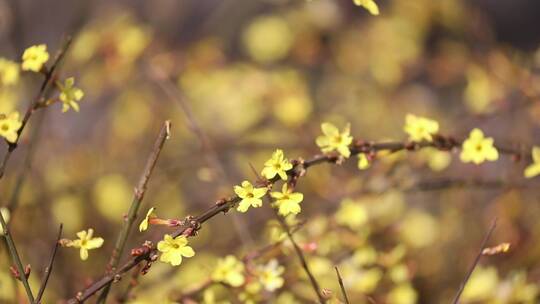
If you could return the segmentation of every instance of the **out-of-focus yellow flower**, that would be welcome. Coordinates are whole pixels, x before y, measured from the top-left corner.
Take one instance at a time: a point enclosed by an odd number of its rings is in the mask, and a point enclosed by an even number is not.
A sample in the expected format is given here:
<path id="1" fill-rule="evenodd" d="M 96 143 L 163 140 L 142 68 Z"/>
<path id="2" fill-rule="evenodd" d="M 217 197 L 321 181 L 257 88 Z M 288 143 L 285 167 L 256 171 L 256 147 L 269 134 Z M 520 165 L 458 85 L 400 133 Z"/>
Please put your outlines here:
<path id="1" fill-rule="evenodd" d="M 439 231 L 438 222 L 428 213 L 418 210 L 413 210 L 406 214 L 400 226 L 400 236 L 411 246 L 419 248 L 427 246 L 433 243 L 437 239 Z"/>
<path id="2" fill-rule="evenodd" d="M 301 210 L 300 203 L 303 199 L 303 194 L 298 192 L 294 192 L 290 189 L 288 189 L 288 186 L 285 182 L 282 187 L 282 192 L 272 192 L 271 195 L 272 198 L 276 199 L 276 204 L 279 208 L 278 213 L 284 216 L 291 214 L 298 214 Z"/>
<path id="3" fill-rule="evenodd" d="M 132 198 L 133 192 L 131 185 L 129 185 L 127 181 L 122 175 L 116 174 L 109 174 L 101 177 L 96 183 L 93 190 L 94 196 L 94 200 L 98 209 L 103 216 L 112 221 L 119 221 L 122 219 L 125 212 L 129 207 Z"/>
<path id="4" fill-rule="evenodd" d="M 142 232 L 147 230 L 148 228 L 149 223 L 149 219 L 157 217 L 155 213 L 154 214 L 155 207 L 151 207 L 147 212 L 147 213 L 145 217 L 141 222 L 139 226 L 139 231 Z"/>
<path id="5" fill-rule="evenodd" d="M 287 175 L 286 171 L 291 169 L 293 167 L 289 160 L 284 157 L 284 153 L 281 149 L 277 149 L 272 155 L 271 159 L 265 162 L 264 166 L 265 166 L 261 173 L 265 177 L 268 179 L 272 179 L 278 174 L 282 180 L 287 180 Z"/>
<path id="6" fill-rule="evenodd" d="M 436 171 L 441 171 L 445 169 L 450 165 L 452 158 L 448 151 L 442 151 L 431 147 L 427 147 L 421 150 L 423 154 L 427 159 L 427 163 L 431 170 Z"/>
<path id="7" fill-rule="evenodd" d="M 47 51 L 47 47 L 44 43 L 39 45 L 35 45 L 30 47 L 25 50 L 22 56 L 22 70 L 28 71 L 39 72 L 43 66 L 49 59 L 49 55 Z"/>
<path id="8" fill-rule="evenodd" d="M 293 43 L 294 37 L 292 32 L 287 23 L 283 18 L 276 16 L 264 16 L 256 19 L 251 23 L 243 34 L 243 41 L 249 55 L 258 62 L 265 63 L 273 62 L 284 58 L 288 53 Z"/>
<path id="9" fill-rule="evenodd" d="M 8 60 L 4 58 L 0 58 L 0 85 L 9 86 L 7 85 L 12 85 L 17 83 L 19 79 L 19 65 L 15 62 Z"/>
<path id="10" fill-rule="evenodd" d="M 360 273 L 358 278 L 353 285 L 353 289 L 362 293 L 370 293 L 374 291 L 377 287 L 379 283 L 383 276 L 383 274 L 381 270 L 377 268 L 371 268 Z"/>
<path id="11" fill-rule="evenodd" d="M 388 270 L 389 275 L 391 279 L 394 283 L 400 283 L 404 282 L 409 279 L 409 271 L 406 265 L 404 264 L 399 264 L 392 267 Z"/>
<path id="12" fill-rule="evenodd" d="M 282 275 L 284 271 L 284 267 L 278 264 L 277 260 L 273 259 L 265 265 L 259 266 L 257 270 L 259 281 L 267 291 L 273 291 L 283 286 L 284 282 Z"/>
<path id="13" fill-rule="evenodd" d="M 10 213 L 9 209 L 5 208 L 6 207 L 1 207 L 0 210 L 0 212 L 3 218 L 7 225 L 8 221 L 9 223 L 10 217 Z M 3 235 L 4 233 L 3 227 L 0 224 L 0 235 Z"/>
<path id="14" fill-rule="evenodd" d="M 60 90 L 59 98 L 63 103 L 62 113 L 68 111 L 70 107 L 74 109 L 78 113 L 80 109 L 77 102 L 83 98 L 84 92 L 80 89 L 74 86 L 75 79 L 71 77 L 65 80 L 64 84 L 57 82 L 57 84 Z"/>
<path id="15" fill-rule="evenodd" d="M 234 287 L 238 287 L 245 283 L 244 273 L 244 264 L 233 256 L 229 255 L 224 258 L 220 259 L 211 276 L 212 280 L 218 282 L 222 282 L 230 285 Z"/>
<path id="16" fill-rule="evenodd" d="M 370 163 L 365 153 L 361 153 L 359 154 L 358 155 L 358 161 L 357 165 L 360 170 L 364 170 L 370 167 Z"/>
<path id="17" fill-rule="evenodd" d="M 475 128 L 470 133 L 469 137 L 463 142 L 462 146 L 462 150 L 460 155 L 460 159 L 465 163 L 470 162 L 477 164 L 479 164 L 485 161 L 494 161 L 498 159 L 498 153 L 497 149 L 493 146 L 494 141 L 493 138 L 488 137 L 484 137 L 484 134 L 481 129 Z"/>
<path id="18" fill-rule="evenodd" d="M 488 299 L 493 295 L 493 291 L 497 289 L 498 282 L 499 280 L 498 276 L 497 271 L 494 267 L 485 268 L 479 265 L 474 271 L 467 283 L 463 291 L 461 298 L 464 302 L 481 302 Z"/>
<path id="19" fill-rule="evenodd" d="M 439 129 L 439 125 L 437 121 L 433 120 L 423 117 L 419 117 L 412 114 L 407 114 L 405 123 L 404 130 L 409 136 L 409 140 L 417 142 L 424 140 L 431 142 L 433 139 L 432 135 L 436 134 Z"/>
<path id="20" fill-rule="evenodd" d="M 467 70 L 466 76 L 467 78 L 467 85 L 464 94 L 464 99 L 467 106 L 473 113 L 486 113 L 493 110 L 493 100 L 500 98 L 503 94 L 502 88 L 494 84 L 490 79 L 489 75 L 480 66 L 472 65 Z"/>
<path id="21" fill-rule="evenodd" d="M 344 130 L 340 133 L 339 129 L 335 125 L 326 122 L 321 124 L 321 128 L 324 135 L 318 136 L 316 139 L 316 143 L 321 149 L 322 153 L 327 153 L 336 150 L 343 156 L 347 158 L 350 156 L 350 152 L 349 145 L 352 143 L 353 139 L 350 135 L 350 126 L 351 125 L 347 124 Z"/>
<path id="22" fill-rule="evenodd" d="M 94 230 L 91 228 L 86 231 L 81 231 L 76 234 L 79 239 L 67 242 L 66 246 L 71 247 L 80 248 L 80 258 L 84 261 L 88 259 L 88 251 L 94 249 L 100 248 L 104 242 L 104 239 L 100 237 L 93 237 Z"/>
<path id="23" fill-rule="evenodd" d="M 533 163 L 526 167 L 524 171 L 524 176 L 527 178 L 531 178 L 536 176 L 540 174 L 540 147 L 536 146 L 535 145 L 532 149 L 532 155 Z"/>
<path id="24" fill-rule="evenodd" d="M 387 298 L 387 303 L 392 304 L 413 304 L 417 303 L 417 299 L 418 297 L 417 293 L 413 287 L 409 284 L 401 284 L 391 290 Z"/>
<path id="25" fill-rule="evenodd" d="M 257 208 L 262 206 L 262 198 L 267 192 L 269 190 L 265 187 L 258 188 L 254 188 L 252 184 L 248 181 L 243 181 L 241 186 L 234 186 L 234 192 L 242 199 L 238 205 L 237 210 L 241 212 L 245 212 L 251 207 Z"/>
<path id="26" fill-rule="evenodd" d="M 167 233 L 162 241 L 158 242 L 157 246 L 158 250 L 162 253 L 160 257 L 160 261 L 176 266 L 180 265 L 182 261 L 182 257 L 193 257 L 195 254 L 194 250 L 189 246 L 187 246 L 188 242 L 187 238 L 185 236 L 181 236 L 174 238 Z"/>
<path id="27" fill-rule="evenodd" d="M 19 118 L 19 112 L 13 112 L 7 116 L 0 113 L 0 136 L 4 137 L 8 142 L 13 143 L 17 142 L 18 134 L 18 130 L 22 127 L 22 123 Z"/>
<path id="28" fill-rule="evenodd" d="M 366 208 L 362 205 L 350 199 L 346 199 L 340 203 L 342 204 L 337 212 L 336 211 L 335 218 L 337 223 L 342 225 L 347 226 L 352 229 L 356 229 L 360 227 L 365 224 L 368 220 L 368 213 Z"/>
<path id="29" fill-rule="evenodd" d="M 361 6 L 365 8 L 367 10 L 373 15 L 379 15 L 379 9 L 375 1 L 373 0 L 353 0 L 353 1 L 357 6 Z"/>
<path id="30" fill-rule="evenodd" d="M 354 253 L 353 258 L 353 262 L 358 266 L 364 266 L 373 264 L 377 262 L 377 259 L 378 255 L 376 250 L 371 246 L 364 246 L 364 247 L 357 249 Z"/>

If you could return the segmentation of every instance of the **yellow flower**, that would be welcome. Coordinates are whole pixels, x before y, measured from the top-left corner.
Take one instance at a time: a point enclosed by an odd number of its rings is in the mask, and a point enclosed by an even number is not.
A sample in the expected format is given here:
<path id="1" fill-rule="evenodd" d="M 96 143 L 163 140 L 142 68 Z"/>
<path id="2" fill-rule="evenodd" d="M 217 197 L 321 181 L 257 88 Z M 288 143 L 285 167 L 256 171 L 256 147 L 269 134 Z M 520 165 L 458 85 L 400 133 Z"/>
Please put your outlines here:
<path id="1" fill-rule="evenodd" d="M 19 112 L 13 112 L 7 116 L 0 114 L 0 136 L 4 137 L 8 142 L 13 143 L 17 142 L 18 134 L 18 130 L 22 127 L 22 123 L 19 119 Z"/>
<path id="2" fill-rule="evenodd" d="M 8 221 L 9 223 L 10 217 L 10 212 L 8 208 L 2 207 L 0 209 L 0 213 L 1 213 L 3 218 L 7 225 Z M 0 224 L 0 235 L 3 235 L 4 233 L 3 227 Z"/>
<path id="3" fill-rule="evenodd" d="M 433 140 L 432 135 L 436 134 L 439 130 L 439 126 L 438 122 L 427 118 L 422 117 L 418 117 L 412 114 L 407 114 L 405 123 L 404 130 L 409 136 L 409 140 L 419 142 L 423 140 L 430 142 Z"/>
<path id="4" fill-rule="evenodd" d="M 268 179 L 272 179 L 278 174 L 282 180 L 287 180 L 287 176 L 286 171 L 289 170 L 293 167 L 289 160 L 284 157 L 284 153 L 281 149 L 277 149 L 272 155 L 271 159 L 270 159 L 264 163 L 265 168 L 262 170 L 261 174 Z"/>
<path id="5" fill-rule="evenodd" d="M 283 184 L 282 188 L 282 192 L 272 192 L 271 195 L 272 198 L 276 199 L 276 204 L 279 208 L 278 213 L 286 217 L 289 214 L 298 214 L 301 210 L 300 203 L 303 199 L 303 193 L 293 192 L 289 189 L 287 184 Z"/>
<path id="6" fill-rule="evenodd" d="M 245 281 L 244 274 L 244 264 L 231 255 L 229 255 L 224 258 L 218 260 L 218 264 L 214 270 L 211 276 L 213 281 L 219 282 L 223 282 L 230 285 L 234 287 L 238 287 L 242 285 Z"/>
<path id="7" fill-rule="evenodd" d="M 387 303 L 392 304 L 413 304 L 417 303 L 417 299 L 418 297 L 417 293 L 413 287 L 409 283 L 404 283 L 393 288 L 388 294 Z"/>
<path id="8" fill-rule="evenodd" d="M 470 133 L 469 138 L 464 141 L 462 145 L 462 151 L 460 155 L 460 159 L 465 163 L 470 162 L 477 164 L 479 164 L 487 160 L 490 161 L 494 161 L 498 159 L 498 153 L 497 149 L 493 146 L 494 140 L 488 137 L 486 138 L 481 130 L 475 127 Z"/>
<path id="9" fill-rule="evenodd" d="M 189 246 L 187 246 L 188 242 L 187 238 L 184 236 L 180 236 L 175 239 L 170 234 L 166 234 L 163 240 L 159 242 L 157 246 L 158 250 L 162 253 L 160 257 L 160 261 L 176 266 L 180 265 L 182 261 L 182 256 L 187 257 L 193 257 L 195 254 L 194 250 Z"/>
<path id="10" fill-rule="evenodd" d="M 357 162 L 358 167 L 360 170 L 364 170 L 370 167 L 370 163 L 365 153 L 362 153 L 358 154 L 358 164 Z"/>
<path id="11" fill-rule="evenodd" d="M 91 228 L 86 231 L 81 231 L 76 234 L 79 239 L 77 240 L 69 241 L 67 244 L 68 247 L 80 248 L 80 257 L 83 261 L 87 260 L 88 256 L 88 250 L 99 248 L 103 245 L 104 239 L 100 237 L 93 237 L 94 230 Z"/>
<path id="12" fill-rule="evenodd" d="M 283 286 L 285 280 L 281 276 L 284 271 L 284 267 L 278 264 L 277 260 L 273 259 L 267 264 L 262 266 L 259 266 L 257 270 L 259 281 L 267 291 L 273 291 Z"/>
<path id="13" fill-rule="evenodd" d="M 532 153 L 533 163 L 528 166 L 527 167 L 524 172 L 524 176 L 527 178 L 531 178 L 537 176 L 540 172 L 540 147 L 536 146 L 534 146 L 532 150 Z"/>
<path id="14" fill-rule="evenodd" d="M 39 72 L 44 64 L 48 61 L 49 57 L 47 50 L 47 47 L 44 43 L 39 45 L 35 45 L 30 47 L 25 50 L 22 56 L 22 69 L 26 71 L 31 70 L 29 71 Z"/>
<path id="15" fill-rule="evenodd" d="M 80 109 L 77 102 L 83 98 L 84 92 L 80 89 L 74 86 L 74 79 L 75 78 L 71 77 L 66 79 L 63 85 L 57 81 L 57 84 L 61 91 L 59 97 L 63 104 L 62 112 L 68 111 L 70 107 L 74 109 L 78 113 Z"/>
<path id="16" fill-rule="evenodd" d="M 0 84 L 5 86 L 12 85 L 17 83 L 19 79 L 19 65 L 15 62 L 2 58 L 0 58 Z"/>
<path id="17" fill-rule="evenodd" d="M 345 199 L 341 204 L 340 209 L 335 213 L 336 222 L 341 225 L 347 226 L 352 229 L 358 228 L 365 224 L 368 220 L 368 214 L 366 208 L 362 205 L 356 202 L 349 199 Z"/>
<path id="18" fill-rule="evenodd" d="M 242 199 L 237 208 L 238 211 L 242 212 L 246 212 L 250 207 L 254 207 L 254 208 L 262 206 L 262 197 L 267 193 L 268 189 L 264 187 L 262 188 L 254 188 L 252 184 L 248 181 L 243 181 L 241 186 L 234 186 L 234 192 Z"/>
<path id="19" fill-rule="evenodd" d="M 148 228 L 149 223 L 148 223 L 150 218 L 155 218 L 156 216 L 155 212 L 154 214 L 155 207 L 153 207 L 149 209 L 144 220 L 140 223 L 139 227 L 139 231 L 142 232 L 147 230 Z"/>
<path id="20" fill-rule="evenodd" d="M 320 147 L 322 152 L 325 153 L 330 152 L 336 150 L 343 156 L 347 158 L 350 156 L 350 152 L 349 147 L 353 140 L 352 136 L 350 136 L 350 126 L 348 123 L 344 130 L 340 133 L 337 127 L 330 123 L 321 123 L 321 128 L 324 135 L 318 136 L 316 139 L 316 144 Z"/>
<path id="21" fill-rule="evenodd" d="M 373 15 L 379 15 L 379 9 L 377 5 L 374 0 L 353 0 L 353 1 L 357 6 L 361 6 L 365 8 L 367 10 Z"/>

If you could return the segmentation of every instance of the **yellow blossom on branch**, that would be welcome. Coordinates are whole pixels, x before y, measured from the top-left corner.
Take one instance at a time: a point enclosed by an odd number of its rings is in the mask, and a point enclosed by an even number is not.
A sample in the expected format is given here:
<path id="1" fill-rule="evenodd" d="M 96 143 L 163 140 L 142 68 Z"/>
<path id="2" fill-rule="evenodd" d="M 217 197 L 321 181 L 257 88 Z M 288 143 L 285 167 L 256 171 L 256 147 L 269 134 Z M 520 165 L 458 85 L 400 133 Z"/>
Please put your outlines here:
<path id="1" fill-rule="evenodd" d="M 336 150 L 343 156 L 347 158 L 350 156 L 350 152 L 349 145 L 352 143 L 353 139 L 350 135 L 350 127 L 349 123 L 341 133 L 337 127 L 330 123 L 321 123 L 321 128 L 324 135 L 318 136 L 316 139 L 316 144 L 320 147 L 322 152 L 327 153 Z"/>
<path id="2" fill-rule="evenodd" d="M 358 155 L 358 161 L 357 165 L 360 170 L 364 170 L 370 167 L 370 163 L 368 159 L 366 154 L 365 153 L 361 153 L 359 154 Z"/>
<path id="3" fill-rule="evenodd" d="M 373 15 L 379 15 L 379 9 L 375 1 L 373 0 L 354 0 L 352 1 L 356 4 L 355 5 L 364 7 L 367 10 Z"/>
<path id="4" fill-rule="evenodd" d="M 19 79 L 19 65 L 15 62 L 2 58 L 0 58 L 0 85 L 9 86 L 7 85 L 12 85 L 17 83 Z"/>
<path id="5" fill-rule="evenodd" d="M 13 143 L 17 142 L 18 134 L 18 130 L 22 127 L 22 123 L 19 118 L 19 112 L 14 112 L 6 116 L 7 115 L 0 114 L 0 136 L 4 137 L 8 142 Z"/>
<path id="6" fill-rule="evenodd" d="M 49 57 L 47 50 L 47 47 L 44 43 L 39 45 L 35 45 L 30 47 L 25 50 L 22 56 L 22 70 L 28 71 L 39 72 L 42 68 L 44 64 L 48 61 Z"/>
<path id="7" fill-rule="evenodd" d="M 404 130 L 409 136 L 409 140 L 417 142 L 424 140 L 431 142 L 433 139 L 432 135 L 436 134 L 439 130 L 439 125 L 437 121 L 433 120 L 423 117 L 418 117 L 412 114 L 407 114 L 405 122 Z"/>
<path id="8" fill-rule="evenodd" d="M 94 249 L 100 248 L 104 242 L 104 239 L 100 237 L 93 237 L 94 230 L 91 228 L 86 231 L 81 231 L 76 234 L 79 239 L 70 241 L 67 244 L 68 247 L 74 247 L 80 249 L 80 258 L 84 261 L 88 259 L 88 251 Z"/>
<path id="9" fill-rule="evenodd" d="M 540 174 L 540 147 L 535 146 L 532 150 L 532 155 L 533 163 L 526 167 L 525 171 L 524 172 L 524 176 L 527 178 L 531 178 L 536 176 Z"/>
<path id="10" fill-rule="evenodd" d="M 84 97 L 84 92 L 80 89 L 74 86 L 75 79 L 72 77 L 65 79 L 64 84 L 57 82 L 57 84 L 60 90 L 60 94 L 59 97 L 63 104 L 62 112 L 68 112 L 69 108 L 73 108 L 77 112 L 79 112 L 80 108 L 77 102 Z"/>
<path id="11" fill-rule="evenodd" d="M 139 231 L 142 232 L 147 230 L 148 228 L 149 223 L 149 219 L 157 217 L 155 213 L 154 212 L 155 208 L 153 207 L 148 210 L 146 215 L 142 222 L 140 223 L 139 227 Z"/>
<path id="12" fill-rule="evenodd" d="M 267 291 L 273 291 L 277 289 L 282 287 L 284 283 L 284 279 L 281 277 L 284 271 L 284 267 L 278 264 L 277 260 L 273 259 L 267 264 L 258 267 L 257 272 L 259 281 Z"/>
<path id="13" fill-rule="evenodd" d="M 187 238 L 185 236 L 181 236 L 174 238 L 167 233 L 162 241 L 158 242 L 157 246 L 158 250 L 162 253 L 160 257 L 160 261 L 176 266 L 180 265 L 182 261 L 182 257 L 193 257 L 195 254 L 194 250 L 189 246 L 187 246 L 188 242 Z"/>
<path id="14" fill-rule="evenodd" d="M 282 187 L 282 192 L 272 192 L 271 195 L 272 198 L 276 199 L 276 204 L 278 207 L 278 213 L 283 216 L 286 216 L 290 214 L 298 214 L 301 210 L 300 203 L 303 199 L 303 194 L 296 192 L 292 192 L 292 189 L 288 189 L 288 185 L 285 183 Z"/>
<path id="15" fill-rule="evenodd" d="M 211 276 L 212 280 L 218 282 L 222 282 L 230 285 L 234 287 L 238 287 L 244 284 L 245 280 L 243 272 L 245 268 L 243 263 L 230 254 L 224 258 L 218 260 L 218 264 L 215 268 Z"/>
<path id="16" fill-rule="evenodd" d="M 243 181 L 241 186 L 234 186 L 234 192 L 242 199 L 238 205 L 237 210 L 241 212 L 245 212 L 251 207 L 257 208 L 262 206 L 262 198 L 267 192 L 269 190 L 265 187 L 258 188 L 254 188 L 252 184 L 248 181 Z"/>
<path id="17" fill-rule="evenodd" d="M 460 159 L 465 163 L 470 162 L 477 164 L 479 164 L 485 161 L 494 161 L 498 159 L 498 150 L 493 146 L 494 142 L 493 138 L 485 137 L 483 132 L 479 129 L 475 127 L 470 133 L 469 137 L 463 142 L 462 147 L 462 151 L 460 155 Z"/>
<path id="18" fill-rule="evenodd" d="M 278 174 L 282 180 L 287 180 L 287 175 L 286 171 L 291 169 L 293 167 L 289 160 L 284 157 L 284 153 L 281 149 L 277 149 L 272 155 L 271 159 L 265 162 L 264 166 L 265 166 L 261 173 L 265 178 L 270 179 L 274 178 Z"/>

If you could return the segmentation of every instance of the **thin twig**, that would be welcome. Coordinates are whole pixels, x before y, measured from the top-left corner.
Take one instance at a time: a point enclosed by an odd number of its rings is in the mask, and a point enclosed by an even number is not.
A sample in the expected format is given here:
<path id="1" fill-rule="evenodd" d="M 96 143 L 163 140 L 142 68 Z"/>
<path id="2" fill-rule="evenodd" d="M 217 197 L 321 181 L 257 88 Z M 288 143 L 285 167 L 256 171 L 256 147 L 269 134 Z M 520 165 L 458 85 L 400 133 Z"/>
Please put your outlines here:
<path id="1" fill-rule="evenodd" d="M 278 213 L 276 209 L 272 208 L 273 211 L 283 229 L 286 233 L 288 238 L 293 245 L 293 247 L 300 261 L 300 262 L 310 281 L 310 283 L 314 290 L 318 298 L 320 303 L 322 304 L 326 303 L 326 299 L 323 295 L 319 284 L 315 277 L 311 271 L 302 250 L 296 242 L 291 232 L 291 230 L 283 217 Z"/>
<path id="2" fill-rule="evenodd" d="M 36 304 L 40 304 L 43 295 L 47 286 L 48 281 L 50 276 L 52 272 L 53 266 L 55 260 L 59 245 L 59 242 L 62 236 L 63 224 L 60 224 L 58 233 L 54 247 L 50 258 L 48 266 L 45 269 L 44 274 L 40 288 L 36 298 Z"/>
<path id="3" fill-rule="evenodd" d="M 148 182 L 155 167 L 158 159 L 166 140 L 170 137 L 170 121 L 165 121 L 155 142 L 151 153 L 147 160 L 143 171 L 141 175 L 137 186 L 134 191 L 134 195 L 128 214 L 121 231 L 118 237 L 108 265 L 108 272 L 114 271 L 124 250 L 130 232 L 134 222 L 136 220 L 138 211 L 145 194 Z M 105 303 L 110 289 L 110 284 L 105 287 L 98 300 L 97 303 Z"/>
<path id="4" fill-rule="evenodd" d="M 29 142 L 23 165 L 18 176 L 7 207 L 12 215 L 18 205 L 20 196 L 23 186 L 30 171 L 32 163 L 35 153 L 41 131 L 41 127 L 44 123 L 47 109 L 44 109 L 43 111 L 37 114 L 35 125 L 31 130 Z"/>
<path id="5" fill-rule="evenodd" d="M 450 138 L 442 137 L 431 143 L 425 142 L 420 143 L 398 142 L 372 143 L 354 143 L 351 147 L 351 157 L 360 153 L 368 153 L 374 151 L 388 151 L 395 152 L 403 150 L 412 151 L 416 151 L 426 147 L 433 147 L 442 150 L 448 150 L 460 147 L 460 143 Z M 76 296 L 68 300 L 70 304 L 83 302 L 110 283 L 116 278 L 120 277 L 141 262 L 148 261 L 159 253 L 154 245 L 150 250 L 146 250 L 143 254 L 137 255 L 120 267 L 114 272 L 105 275 L 83 290 L 78 292 Z M 339 159 L 338 154 L 319 154 L 307 160 L 299 159 L 293 161 L 294 165 L 287 173 L 290 176 L 303 176 L 310 167 L 326 163 L 336 163 Z M 200 215 L 193 218 L 191 222 L 198 224 L 197 230 L 204 223 L 214 217 L 222 213 L 226 213 L 238 203 L 241 199 L 237 196 L 233 196 L 218 201 Z M 176 237 L 182 235 L 189 229 L 193 229 L 193 225 L 189 224 L 185 224 L 178 228 L 171 236 Z M 512 151 L 509 149 L 500 152 L 513 155 L 517 154 L 530 157 L 530 153 L 522 151 Z M 275 183 L 278 179 L 269 180 L 270 183 Z"/>
<path id="6" fill-rule="evenodd" d="M 345 303 L 348 304 L 350 303 L 348 297 L 343 281 L 341 275 L 337 266 L 335 266 L 335 269 L 338 280 L 341 290 Z"/>
<path id="7" fill-rule="evenodd" d="M 482 256 L 483 249 L 487 246 L 486 245 L 490 238 L 496 226 L 497 220 L 495 217 L 490 227 L 481 244 L 480 249 L 466 275 L 464 279 L 461 283 L 459 288 L 452 302 L 453 304 L 457 304 L 459 303 L 459 299 L 466 285 L 472 274 L 479 262 Z"/>
<path id="8" fill-rule="evenodd" d="M 72 38 L 68 37 L 62 48 L 61 47 L 52 66 L 48 72 L 37 96 L 27 109 L 20 128 L 17 133 L 17 138 L 15 143 L 10 143 L 2 161 L 0 165 L 0 179 L 3 177 L 7 164 L 12 154 L 17 147 L 20 138 L 22 133 L 30 118 L 40 102 L 47 93 L 53 82 L 54 75 L 57 68 L 61 62 L 68 49 L 71 44 Z M 0 223 L 3 229 L 6 241 L 11 258 L 17 269 L 20 279 L 24 286 L 29 302 L 32 304 L 34 303 L 34 297 L 30 286 L 26 277 L 23 265 L 14 241 L 8 229 L 8 225 L 0 211 Z"/>
<path id="9" fill-rule="evenodd" d="M 142 265 L 139 265 L 139 266 L 132 270 L 132 274 L 127 286 L 125 290 L 121 294 L 116 297 L 117 302 L 120 303 L 124 303 L 128 301 L 131 297 L 131 293 L 133 290 L 138 284 L 138 279 L 141 273 L 142 267 Z"/>

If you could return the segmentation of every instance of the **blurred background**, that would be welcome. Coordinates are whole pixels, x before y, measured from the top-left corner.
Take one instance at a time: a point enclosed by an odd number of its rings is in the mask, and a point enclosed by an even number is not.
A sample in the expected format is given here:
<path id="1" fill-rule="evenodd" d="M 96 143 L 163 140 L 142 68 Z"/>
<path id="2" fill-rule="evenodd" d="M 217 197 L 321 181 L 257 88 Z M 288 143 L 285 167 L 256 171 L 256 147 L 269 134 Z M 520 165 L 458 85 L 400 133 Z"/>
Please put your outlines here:
<path id="1" fill-rule="evenodd" d="M 464 138 L 476 126 L 503 145 L 527 150 L 539 141 L 540 43 L 540 2 L 532 0 L 497 1 L 493 0 L 460 1 L 456 0 L 377 1 L 381 15 L 373 16 L 350 0 L 270 0 L 38 1 L 0 0 L 0 57 L 18 61 L 25 47 L 44 42 L 53 55 L 68 33 L 76 37 L 60 73 L 64 77 L 74 76 L 85 93 L 80 112 L 63 113 L 57 103 L 33 117 L 0 187 L 0 206 L 15 198 L 20 204 L 11 217 L 12 232 L 24 262 L 32 265 L 31 283 L 36 291 L 60 222 L 64 224 L 64 237 L 73 238 L 78 231 L 92 227 L 105 241 L 102 248 L 90 251 L 90 258 L 83 262 L 74 248 L 60 250 L 44 302 L 60 303 L 103 274 L 139 176 L 164 119 L 172 120 L 172 137 L 166 144 L 141 207 L 141 215 L 154 205 L 163 218 L 180 218 L 199 214 L 221 197 L 232 195 L 232 187 L 245 179 L 255 180 L 250 164 L 260 170 L 275 148 L 282 148 L 288 158 L 307 158 L 319 152 L 314 140 L 325 120 L 342 127 L 349 121 L 355 140 L 405 140 L 404 117 L 408 112 L 438 120 L 442 134 Z M 537 303 L 540 274 L 540 209 L 537 179 L 525 180 L 522 172 L 529 161 L 501 155 L 500 161 L 479 166 L 460 163 L 458 154 L 426 150 L 418 153 L 395 153 L 378 159 L 368 170 L 359 171 L 354 158 L 340 166 L 323 165 L 312 168 L 296 189 L 306 195 L 297 221 L 305 223 L 296 234 L 321 285 L 339 295 L 333 265 L 339 265 L 353 303 L 368 303 L 367 296 L 378 303 L 448 303 L 461 283 L 493 218 L 499 221 L 489 245 L 510 241 L 512 249 L 507 254 L 483 258 L 463 296 L 462 303 Z M 218 258 L 230 254 L 239 258 L 276 240 L 273 211 L 266 206 L 241 214 L 234 212 L 211 219 L 190 242 L 197 254 L 177 268 L 157 262 L 130 295 L 130 303 L 164 303 L 177 300 L 185 290 L 207 280 Z M 311 303 L 315 297 L 288 243 L 269 255 L 285 266 L 285 287 L 258 295 L 252 303 Z M 0 87 L 0 113 L 25 110 L 42 80 L 39 75 L 23 73 L 19 85 Z M 7 249 L 0 247 L 0 300 L 3 304 L 24 302 L 24 291 L 10 277 Z M 191 296 L 194 303 L 248 303 L 244 290 L 215 286 Z M 145 234 L 133 231 L 126 252 L 148 239 L 155 241 L 169 229 L 153 228 Z M 129 281 L 128 277 L 114 286 L 110 302 L 115 303 Z M 356 220 L 367 213 L 366 221 Z"/>

